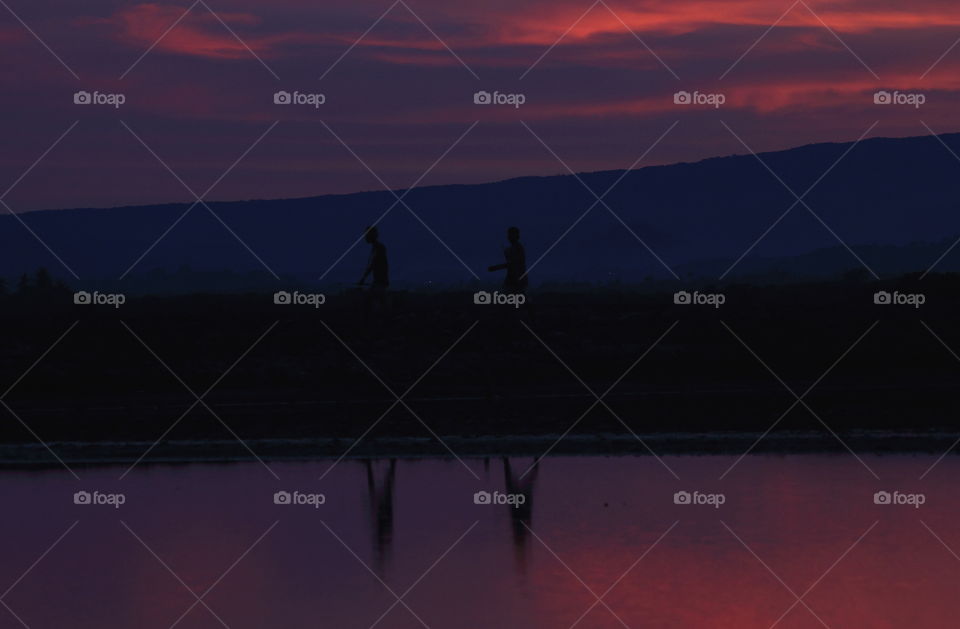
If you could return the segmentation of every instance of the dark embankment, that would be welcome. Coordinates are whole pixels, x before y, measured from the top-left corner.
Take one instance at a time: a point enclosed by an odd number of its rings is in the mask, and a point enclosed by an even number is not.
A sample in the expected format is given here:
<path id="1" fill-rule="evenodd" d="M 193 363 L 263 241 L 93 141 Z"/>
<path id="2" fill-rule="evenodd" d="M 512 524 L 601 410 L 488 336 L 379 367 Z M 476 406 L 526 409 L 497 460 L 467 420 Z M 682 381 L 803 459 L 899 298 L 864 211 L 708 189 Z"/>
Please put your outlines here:
<path id="1" fill-rule="evenodd" d="M 274 305 L 272 295 L 131 298 L 119 308 L 73 304 L 69 293 L 0 298 L 0 381 L 5 391 L 0 444 L 159 443 L 151 457 L 175 456 L 171 444 L 193 442 L 194 453 L 229 443 L 230 456 L 247 454 L 234 437 L 260 444 L 269 456 L 340 454 L 363 434 L 357 454 L 407 448 L 412 453 L 446 452 L 437 435 L 470 452 L 521 447 L 538 452 L 569 428 L 571 437 L 557 450 L 646 451 L 630 433 L 647 436 L 663 449 L 742 448 L 777 422 L 758 449 L 773 447 L 798 430 L 808 437 L 792 440 L 793 448 L 843 449 L 831 432 L 851 443 L 863 443 L 863 430 L 911 435 L 886 441 L 878 449 L 938 449 L 957 432 L 960 333 L 955 322 L 960 304 L 960 276 L 933 275 L 879 283 L 852 281 L 765 287 L 727 286 L 716 288 L 727 300 L 721 307 L 673 304 L 673 294 L 648 295 L 612 289 L 580 293 L 533 293 L 526 308 L 474 304 L 471 293 L 394 294 L 388 314 L 368 314 L 360 294 L 329 295 L 322 307 Z M 874 304 L 877 290 L 924 295 L 923 306 Z M 92 458 L 137 458 L 144 448 L 105 445 Z M 16 459 L 18 448 L 2 447 L 2 459 Z"/>

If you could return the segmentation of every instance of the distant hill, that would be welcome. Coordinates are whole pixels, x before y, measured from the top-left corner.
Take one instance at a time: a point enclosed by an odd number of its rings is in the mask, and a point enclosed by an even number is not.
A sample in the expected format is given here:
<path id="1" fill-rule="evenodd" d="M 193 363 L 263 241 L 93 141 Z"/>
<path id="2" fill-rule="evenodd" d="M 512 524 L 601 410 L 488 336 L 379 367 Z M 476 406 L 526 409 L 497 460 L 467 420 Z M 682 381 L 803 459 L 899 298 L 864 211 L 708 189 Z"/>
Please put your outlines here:
<path id="1" fill-rule="evenodd" d="M 130 273 L 131 282 L 147 282 L 189 269 L 213 283 L 235 284 L 238 276 L 258 285 L 274 281 L 256 256 L 278 274 L 316 281 L 395 200 L 387 191 L 295 199 L 210 203 L 210 207 L 256 254 L 251 253 L 201 205 L 177 222 L 189 206 L 182 204 L 28 212 L 18 216 L 86 282 L 119 278 L 167 229 L 171 230 Z M 753 155 L 738 155 L 629 171 L 604 200 L 630 229 L 599 204 L 530 273 L 533 282 L 640 282 L 646 278 L 671 279 L 671 273 L 636 240 L 631 230 L 680 276 L 718 277 L 758 239 L 796 200 Z M 897 139 L 874 138 L 860 143 L 804 199 L 814 212 L 879 275 L 927 269 L 950 245 L 960 230 L 960 164 L 934 136 Z M 414 189 L 403 199 L 429 229 L 400 204 L 380 224 L 382 239 L 388 248 L 392 275 L 396 286 L 446 285 L 475 281 L 446 245 L 485 282 L 498 280 L 484 269 L 501 261 L 505 227 L 520 226 L 530 264 L 549 248 L 596 200 L 573 176 L 525 177 L 478 185 L 447 185 Z M 730 277 L 776 274 L 823 276 L 858 268 L 860 264 L 806 208 L 798 204 L 737 267 Z M 762 160 L 800 196 L 851 146 L 832 142 L 761 154 Z M 10 277 L 45 265 L 56 275 L 73 281 L 57 261 L 13 216 L 0 216 L 0 276 Z M 358 278 L 366 261 L 367 246 L 361 243 L 330 271 L 324 282 L 352 282 Z M 625 172 L 607 171 L 579 175 L 599 195 Z M 960 270 L 960 246 L 937 266 L 938 271 Z M 960 133 L 939 138 L 960 155 Z"/>

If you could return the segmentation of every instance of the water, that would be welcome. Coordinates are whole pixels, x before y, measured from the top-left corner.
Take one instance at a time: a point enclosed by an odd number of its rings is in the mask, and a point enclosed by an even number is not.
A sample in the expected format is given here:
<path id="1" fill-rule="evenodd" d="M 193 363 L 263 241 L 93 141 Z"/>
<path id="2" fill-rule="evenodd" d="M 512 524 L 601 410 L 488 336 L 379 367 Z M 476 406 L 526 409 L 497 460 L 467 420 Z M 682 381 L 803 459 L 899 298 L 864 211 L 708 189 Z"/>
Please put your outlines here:
<path id="1" fill-rule="evenodd" d="M 59 628 L 200 627 L 475 628 L 486 627 L 761 627 L 954 627 L 960 593 L 960 535 L 958 528 L 957 460 L 946 458 L 921 479 L 936 457 L 869 457 L 800 455 L 747 457 L 719 481 L 735 457 L 666 457 L 678 480 L 652 457 L 551 458 L 521 479 L 532 459 L 512 458 L 508 478 L 503 459 L 467 460 L 480 480 L 452 460 L 398 460 L 392 469 L 389 461 L 340 463 L 320 482 L 331 462 L 270 464 L 279 481 L 258 463 L 138 467 L 121 481 L 122 468 L 78 468 L 79 482 L 66 471 L 6 472 L 0 478 L 4 510 L 0 572 L 0 627 Z M 475 491 L 524 491 L 527 503 L 521 507 L 473 503 Z M 122 506 L 73 504 L 77 490 L 124 494 Z M 323 493 L 321 506 L 274 504 L 275 491 Z M 875 491 L 923 494 L 924 505 L 876 505 Z M 674 504 L 676 491 L 722 496 L 720 506 Z"/>

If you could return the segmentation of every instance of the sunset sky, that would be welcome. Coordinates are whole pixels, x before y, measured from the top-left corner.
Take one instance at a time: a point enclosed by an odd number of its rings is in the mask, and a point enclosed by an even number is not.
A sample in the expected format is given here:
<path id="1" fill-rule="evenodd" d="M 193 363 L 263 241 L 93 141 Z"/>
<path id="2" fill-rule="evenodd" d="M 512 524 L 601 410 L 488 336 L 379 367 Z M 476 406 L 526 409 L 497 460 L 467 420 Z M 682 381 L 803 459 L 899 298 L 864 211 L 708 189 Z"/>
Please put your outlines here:
<path id="1" fill-rule="evenodd" d="M 309 3 L 298 0 L 129 3 L 98 0 L 80 3 L 10 0 L 0 10 L 3 151 L 0 155 L 0 195 L 13 211 L 189 201 L 215 184 L 207 200 L 292 197 L 424 185 L 485 182 L 511 177 L 626 168 L 677 162 L 735 153 L 780 149 L 815 142 L 857 140 L 878 121 L 867 137 L 955 132 L 960 72 L 960 5 L 950 1 L 884 2 L 856 0 L 796 2 L 644 0 L 452 3 L 427 0 Z M 325 95 L 321 106 L 273 104 L 277 90 Z M 124 95 L 122 106 L 74 104 L 75 91 Z M 524 95 L 521 106 L 473 103 L 478 90 Z M 873 103 L 878 90 L 923 95 L 923 105 Z M 724 95 L 721 106 L 674 103 L 675 92 Z M 20 177 L 62 136 L 61 140 L 24 178 Z"/>

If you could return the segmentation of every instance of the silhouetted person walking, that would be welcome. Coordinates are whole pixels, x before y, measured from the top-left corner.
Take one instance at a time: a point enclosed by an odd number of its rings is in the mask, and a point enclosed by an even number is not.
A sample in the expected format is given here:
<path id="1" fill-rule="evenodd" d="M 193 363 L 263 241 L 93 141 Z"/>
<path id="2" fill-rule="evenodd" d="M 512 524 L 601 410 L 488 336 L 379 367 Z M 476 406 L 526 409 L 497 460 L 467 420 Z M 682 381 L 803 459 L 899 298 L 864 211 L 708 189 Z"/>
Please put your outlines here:
<path id="1" fill-rule="evenodd" d="M 487 398 L 493 401 L 497 399 L 495 379 L 497 371 L 491 368 L 495 360 L 494 356 L 503 352 L 505 348 L 515 347 L 518 333 L 524 332 L 517 322 L 519 318 L 526 316 L 526 292 L 528 284 L 525 249 L 520 240 L 520 231 L 518 227 L 510 226 L 506 233 L 509 245 L 503 248 L 504 263 L 487 267 L 489 272 L 506 271 L 502 287 L 503 293 L 517 296 L 517 303 L 524 307 L 500 307 L 488 310 L 489 314 L 485 319 L 486 339 L 484 345 L 484 375 L 487 386 Z"/>
<path id="2" fill-rule="evenodd" d="M 366 229 L 364 238 L 371 248 L 367 266 L 357 285 L 364 285 L 368 277 L 372 275 L 372 283 L 369 290 L 370 294 L 370 300 L 382 308 L 386 308 L 386 293 L 389 286 L 389 269 L 386 246 L 379 239 L 379 233 L 376 226 L 370 226 Z"/>
<path id="3" fill-rule="evenodd" d="M 528 284 L 526 266 L 525 250 L 520 241 L 520 229 L 512 225 L 507 231 L 508 246 L 504 248 L 505 263 L 488 267 L 488 271 L 493 272 L 506 269 L 506 274 L 503 285 L 504 292 L 511 293 L 525 293 Z"/>

